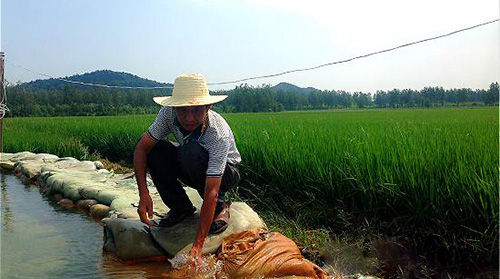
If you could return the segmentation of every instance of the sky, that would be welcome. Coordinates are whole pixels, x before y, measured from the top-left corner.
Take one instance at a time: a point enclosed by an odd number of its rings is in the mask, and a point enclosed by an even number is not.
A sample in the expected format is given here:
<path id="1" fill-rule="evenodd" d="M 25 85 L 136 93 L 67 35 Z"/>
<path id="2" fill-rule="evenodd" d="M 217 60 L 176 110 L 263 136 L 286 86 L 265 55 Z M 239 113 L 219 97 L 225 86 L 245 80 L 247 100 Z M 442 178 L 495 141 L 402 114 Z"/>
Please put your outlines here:
<path id="1" fill-rule="evenodd" d="M 499 0 L 423 0 L 415 1 L 397 0 L 307 1 L 285 0 L 186 0 L 178 1 L 156 0 L 42 0 L 1 0 L 1 50 L 5 52 L 5 79 L 12 83 L 48 78 L 21 68 L 57 77 L 62 77 L 105 69 L 135 74 L 141 77 L 162 82 L 173 82 L 177 75 L 188 72 L 202 73 L 209 82 L 221 82 L 277 73 L 346 59 L 447 33 L 499 18 Z M 426 86 L 441 86 L 445 88 L 460 88 L 487 89 L 492 82 L 499 80 L 499 22 L 491 24 L 451 36 L 366 58 L 305 72 L 300 72 L 272 78 L 247 81 L 249 85 L 276 84 L 284 81 L 303 87 L 314 87 L 322 90 L 371 91 L 409 88 L 419 90 Z M 231 89 L 237 84 L 210 86 L 211 90 Z"/>

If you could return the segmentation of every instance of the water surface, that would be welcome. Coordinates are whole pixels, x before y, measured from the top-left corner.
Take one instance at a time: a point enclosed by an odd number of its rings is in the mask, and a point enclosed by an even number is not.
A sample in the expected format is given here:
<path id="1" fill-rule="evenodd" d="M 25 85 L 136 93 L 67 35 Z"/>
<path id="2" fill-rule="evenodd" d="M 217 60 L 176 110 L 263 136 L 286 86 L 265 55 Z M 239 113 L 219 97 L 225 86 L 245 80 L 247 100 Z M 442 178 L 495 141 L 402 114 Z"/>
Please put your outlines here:
<path id="1" fill-rule="evenodd" d="M 158 278 L 167 270 L 168 266 L 165 262 L 155 262 L 135 264 L 118 260 L 114 255 L 102 253 L 103 235 L 103 229 L 101 225 L 78 211 L 64 208 L 58 205 L 40 193 L 36 186 L 22 184 L 18 178 L 13 175 L 0 172 L 1 197 L 0 202 L 0 213 L 2 222 L 0 247 L 1 255 L 1 269 L 0 278 L 4 279 L 17 278 L 48 278 L 52 279 L 63 278 Z"/>

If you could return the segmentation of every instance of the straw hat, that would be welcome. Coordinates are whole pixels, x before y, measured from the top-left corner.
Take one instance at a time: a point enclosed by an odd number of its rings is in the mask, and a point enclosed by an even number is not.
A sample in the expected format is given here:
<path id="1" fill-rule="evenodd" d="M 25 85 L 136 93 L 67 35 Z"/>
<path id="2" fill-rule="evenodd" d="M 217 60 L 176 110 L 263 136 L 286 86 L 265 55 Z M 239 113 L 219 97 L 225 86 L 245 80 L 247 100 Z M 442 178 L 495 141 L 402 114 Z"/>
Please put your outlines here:
<path id="1" fill-rule="evenodd" d="M 211 96 L 209 93 L 206 80 L 201 74 L 186 73 L 179 76 L 175 79 L 173 93 L 172 91 L 172 96 L 162 97 L 154 97 L 153 101 L 163 106 L 177 107 L 182 106 L 195 106 L 212 104 L 224 100 L 228 95 L 221 95 Z"/>

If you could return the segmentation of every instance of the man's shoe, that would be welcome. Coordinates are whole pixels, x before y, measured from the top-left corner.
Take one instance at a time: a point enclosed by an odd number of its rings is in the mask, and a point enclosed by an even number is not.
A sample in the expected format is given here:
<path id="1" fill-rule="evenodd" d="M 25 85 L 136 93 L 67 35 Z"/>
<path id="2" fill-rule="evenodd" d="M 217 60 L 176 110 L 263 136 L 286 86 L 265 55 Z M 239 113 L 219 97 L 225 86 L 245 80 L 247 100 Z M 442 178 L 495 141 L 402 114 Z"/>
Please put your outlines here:
<path id="1" fill-rule="evenodd" d="M 229 208 L 231 204 L 231 202 L 226 202 L 223 209 L 215 218 L 211 225 L 209 233 L 212 234 L 219 234 L 226 230 L 229 224 L 230 215 L 229 210 Z"/>
<path id="2" fill-rule="evenodd" d="M 177 210 L 173 209 L 168 212 L 167 216 L 161 219 L 158 225 L 160 227 L 170 227 L 180 222 L 186 218 L 187 217 L 193 215 L 196 211 L 196 207 L 192 206 L 193 207 L 187 210 Z"/>

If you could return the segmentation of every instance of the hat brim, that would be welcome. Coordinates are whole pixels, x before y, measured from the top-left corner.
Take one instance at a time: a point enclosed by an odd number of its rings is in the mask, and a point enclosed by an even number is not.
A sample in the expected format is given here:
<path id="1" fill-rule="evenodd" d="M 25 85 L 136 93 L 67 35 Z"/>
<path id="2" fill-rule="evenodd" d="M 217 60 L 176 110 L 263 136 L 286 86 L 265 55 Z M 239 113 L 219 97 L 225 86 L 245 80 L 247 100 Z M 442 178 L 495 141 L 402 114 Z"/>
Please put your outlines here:
<path id="1" fill-rule="evenodd" d="M 177 107 L 188 106 L 196 106 L 213 104 L 221 101 L 227 98 L 227 95 L 213 95 L 211 96 L 209 95 L 207 96 L 191 98 L 171 96 L 161 97 L 153 97 L 154 102 L 163 106 Z"/>

